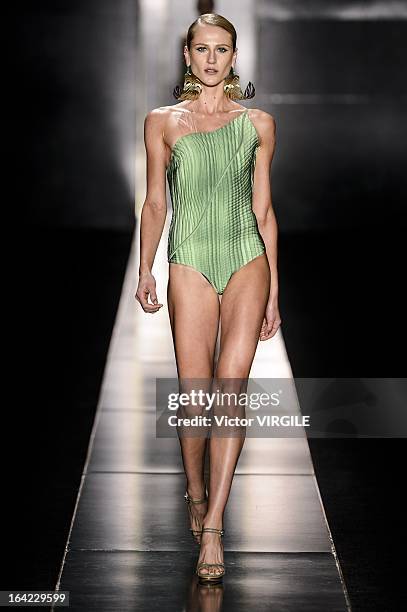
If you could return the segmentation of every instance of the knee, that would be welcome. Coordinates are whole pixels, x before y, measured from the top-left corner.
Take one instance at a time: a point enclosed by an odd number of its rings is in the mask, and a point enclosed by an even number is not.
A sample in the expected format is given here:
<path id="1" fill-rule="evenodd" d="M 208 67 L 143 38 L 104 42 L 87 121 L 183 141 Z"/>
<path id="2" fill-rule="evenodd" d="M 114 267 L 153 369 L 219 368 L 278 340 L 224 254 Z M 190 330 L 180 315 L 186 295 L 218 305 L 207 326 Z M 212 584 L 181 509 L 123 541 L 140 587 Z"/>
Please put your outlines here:
<path id="1" fill-rule="evenodd" d="M 246 392 L 247 388 L 246 379 L 241 377 L 231 377 L 229 378 L 216 378 L 214 382 L 215 384 L 215 402 L 213 406 L 213 413 L 215 416 L 233 418 L 238 417 L 242 419 L 245 415 L 247 400 Z M 242 428 L 240 424 L 227 422 L 225 429 L 230 434 L 231 428 L 236 427 L 236 431 L 241 432 Z M 223 431 L 222 427 L 218 428 Z"/>
<path id="2" fill-rule="evenodd" d="M 215 374 L 217 378 L 244 379 L 248 379 L 254 355 L 254 351 L 250 346 L 250 349 L 242 342 L 236 339 L 231 344 L 225 339 L 225 345 L 221 349 L 216 367 Z"/>
<path id="3" fill-rule="evenodd" d="M 226 386 L 238 386 L 243 384 L 248 379 L 250 370 L 246 363 L 241 363 L 240 364 L 238 360 L 233 363 L 224 364 L 220 363 L 219 364 L 216 370 L 215 377 L 218 379 L 224 379 L 224 384 L 222 380 L 222 383 Z M 230 381 L 227 379 L 231 379 Z"/>

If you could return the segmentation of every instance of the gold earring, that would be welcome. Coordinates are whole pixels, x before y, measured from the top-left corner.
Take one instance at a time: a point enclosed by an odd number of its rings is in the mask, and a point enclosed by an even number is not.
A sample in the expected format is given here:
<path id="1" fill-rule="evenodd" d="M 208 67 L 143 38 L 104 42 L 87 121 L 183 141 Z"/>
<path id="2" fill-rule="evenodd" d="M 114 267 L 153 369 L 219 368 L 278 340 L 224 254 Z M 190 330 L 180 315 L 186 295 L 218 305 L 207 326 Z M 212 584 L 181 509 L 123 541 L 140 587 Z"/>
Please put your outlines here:
<path id="1" fill-rule="evenodd" d="M 224 83 L 224 92 L 227 97 L 231 99 L 250 99 L 254 97 L 255 93 L 255 88 L 252 82 L 249 81 L 244 93 L 242 91 L 240 85 L 240 79 L 239 75 L 235 74 L 233 67 L 231 67 L 229 75 L 225 78 Z"/>
<path id="2" fill-rule="evenodd" d="M 174 88 L 173 93 L 174 97 L 179 100 L 194 100 L 198 98 L 202 90 L 202 86 L 200 80 L 192 73 L 190 65 L 188 65 L 184 77 L 184 83 L 182 91 L 179 85 Z"/>

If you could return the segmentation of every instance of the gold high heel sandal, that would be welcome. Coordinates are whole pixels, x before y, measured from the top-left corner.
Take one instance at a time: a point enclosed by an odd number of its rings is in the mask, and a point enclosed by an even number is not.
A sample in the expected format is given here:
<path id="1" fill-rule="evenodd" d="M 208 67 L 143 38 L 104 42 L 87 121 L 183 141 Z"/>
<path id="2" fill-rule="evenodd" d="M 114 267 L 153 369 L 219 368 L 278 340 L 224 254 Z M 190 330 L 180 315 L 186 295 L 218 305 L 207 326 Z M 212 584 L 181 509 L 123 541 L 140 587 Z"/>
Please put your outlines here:
<path id="1" fill-rule="evenodd" d="M 208 585 L 216 584 L 222 581 L 225 574 L 225 567 L 223 562 L 219 563 L 210 563 L 202 562 L 197 565 L 196 572 L 198 576 L 201 584 L 210 584 Z M 207 527 L 203 527 L 202 532 L 212 532 L 217 533 L 221 538 L 224 534 L 224 529 L 219 529 Z M 201 568 L 209 568 L 211 567 L 219 567 L 222 571 L 218 574 L 209 574 L 209 571 L 205 573 L 201 573 Z"/>
<path id="2" fill-rule="evenodd" d="M 189 512 L 190 510 L 190 505 L 193 504 L 200 504 L 206 502 L 208 499 L 208 492 L 206 486 L 205 487 L 205 497 L 202 499 L 197 500 L 193 500 L 188 494 L 188 492 L 185 493 L 184 498 L 188 506 Z M 194 530 L 190 528 L 191 535 L 195 538 L 195 543 L 199 543 L 196 538 L 201 535 L 202 531 L 203 530 Z M 190 511 L 191 515 L 193 514 Z"/>

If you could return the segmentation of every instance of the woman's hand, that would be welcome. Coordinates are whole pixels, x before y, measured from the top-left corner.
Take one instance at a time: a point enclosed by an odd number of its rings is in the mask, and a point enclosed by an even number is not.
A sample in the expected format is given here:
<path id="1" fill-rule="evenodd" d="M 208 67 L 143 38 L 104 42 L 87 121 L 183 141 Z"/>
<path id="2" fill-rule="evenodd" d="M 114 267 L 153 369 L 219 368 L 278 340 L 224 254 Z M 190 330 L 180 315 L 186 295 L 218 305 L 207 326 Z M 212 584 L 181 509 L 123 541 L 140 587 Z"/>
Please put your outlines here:
<path id="1" fill-rule="evenodd" d="M 260 341 L 267 340 L 274 336 L 278 329 L 281 323 L 281 319 L 280 317 L 277 298 L 270 297 L 266 308 L 265 315 L 259 337 Z"/>
<path id="2" fill-rule="evenodd" d="M 163 304 L 158 303 L 156 292 L 156 282 L 154 276 L 150 273 L 144 273 L 140 275 L 139 280 L 138 287 L 135 296 L 136 300 L 140 303 L 144 311 L 148 313 L 154 313 L 158 311 L 163 305 Z M 152 303 L 147 302 L 149 295 Z"/>

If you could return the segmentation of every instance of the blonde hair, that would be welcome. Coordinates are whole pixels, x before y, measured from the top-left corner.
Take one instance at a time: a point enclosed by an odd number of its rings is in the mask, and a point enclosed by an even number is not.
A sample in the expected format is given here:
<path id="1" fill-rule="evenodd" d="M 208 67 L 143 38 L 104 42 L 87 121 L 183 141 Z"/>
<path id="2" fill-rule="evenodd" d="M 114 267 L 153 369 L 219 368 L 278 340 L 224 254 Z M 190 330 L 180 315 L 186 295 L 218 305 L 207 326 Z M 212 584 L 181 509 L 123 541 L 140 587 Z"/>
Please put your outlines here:
<path id="1" fill-rule="evenodd" d="M 207 14 L 200 15 L 200 17 L 191 24 L 188 30 L 186 40 L 186 44 L 189 50 L 191 49 L 191 45 L 196 29 L 198 25 L 205 24 L 217 26 L 222 28 L 230 34 L 232 38 L 233 52 L 236 49 L 237 35 L 236 31 L 232 23 L 222 16 L 214 13 L 205 13 Z"/>

